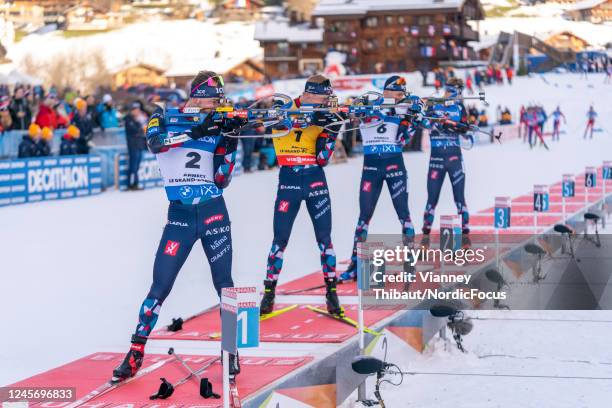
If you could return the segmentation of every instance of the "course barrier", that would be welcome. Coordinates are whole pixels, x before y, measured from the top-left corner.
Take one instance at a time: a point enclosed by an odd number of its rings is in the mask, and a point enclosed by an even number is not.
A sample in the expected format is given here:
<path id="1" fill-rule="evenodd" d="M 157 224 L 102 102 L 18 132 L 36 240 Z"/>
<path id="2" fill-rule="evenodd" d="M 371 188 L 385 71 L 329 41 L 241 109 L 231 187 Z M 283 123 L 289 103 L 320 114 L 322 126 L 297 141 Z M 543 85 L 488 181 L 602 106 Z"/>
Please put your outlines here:
<path id="1" fill-rule="evenodd" d="M 102 189 L 101 168 L 101 158 L 97 155 L 77 155 L 73 156 L 10 160 L 0 162 L 0 206 L 23 203 L 85 196 L 100 193 Z"/>

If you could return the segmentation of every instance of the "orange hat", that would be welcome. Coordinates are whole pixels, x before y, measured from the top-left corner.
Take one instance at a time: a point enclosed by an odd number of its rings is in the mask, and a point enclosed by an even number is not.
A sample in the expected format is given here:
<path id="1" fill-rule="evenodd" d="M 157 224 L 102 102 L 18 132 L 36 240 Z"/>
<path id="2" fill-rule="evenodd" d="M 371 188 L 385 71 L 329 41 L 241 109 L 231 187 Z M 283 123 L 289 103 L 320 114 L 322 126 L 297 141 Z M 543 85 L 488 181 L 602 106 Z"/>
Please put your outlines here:
<path id="1" fill-rule="evenodd" d="M 80 98 L 76 98 L 75 103 L 75 107 L 79 110 L 81 110 L 87 107 L 87 103 L 84 99 L 79 97 Z"/>
<path id="2" fill-rule="evenodd" d="M 28 133 L 30 137 L 36 137 L 40 136 L 41 129 L 40 126 L 34 123 L 30 125 L 28 129 Z"/>
<path id="3" fill-rule="evenodd" d="M 67 129 L 67 134 L 73 138 L 79 138 L 80 134 L 80 130 L 77 126 L 73 125 L 70 125 Z"/>
<path id="4" fill-rule="evenodd" d="M 42 138 L 46 140 L 51 140 L 53 136 L 53 131 L 48 127 L 43 127 L 42 130 Z"/>

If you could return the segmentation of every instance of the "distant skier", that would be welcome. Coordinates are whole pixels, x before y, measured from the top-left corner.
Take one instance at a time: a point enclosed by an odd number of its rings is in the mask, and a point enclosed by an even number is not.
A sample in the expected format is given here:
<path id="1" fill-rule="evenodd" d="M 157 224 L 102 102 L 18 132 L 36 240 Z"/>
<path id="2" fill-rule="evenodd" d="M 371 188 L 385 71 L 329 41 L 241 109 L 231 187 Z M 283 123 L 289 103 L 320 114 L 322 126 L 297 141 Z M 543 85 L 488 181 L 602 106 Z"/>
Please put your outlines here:
<path id="1" fill-rule="evenodd" d="M 594 127 L 595 120 L 597 116 L 597 112 L 594 109 L 592 105 L 591 105 L 587 113 L 587 124 L 585 129 L 583 138 L 586 139 L 587 135 L 590 129 L 590 137 L 588 138 L 592 139 L 593 135 Z"/>
<path id="2" fill-rule="evenodd" d="M 313 114 L 312 121 L 299 128 L 294 126 L 288 135 L 272 139 L 280 167 L 278 188 L 274 209 L 274 218 L 273 223 L 274 237 L 268 257 L 264 296 L 261 302 L 260 313 L 267 314 L 273 312 L 276 287 L 283 263 L 284 252 L 290 237 L 292 227 L 302 202 L 304 201 L 313 224 L 317 241 L 326 290 L 326 304 L 329 313 L 342 316 L 344 311 L 340 305 L 336 291 L 336 257 L 331 239 L 331 200 L 323 167 L 328 164 L 334 151 L 338 133 L 342 125 L 342 119 L 336 114 L 320 111 Z M 307 80 L 303 94 L 293 102 L 295 110 L 301 107 L 321 107 L 327 104 L 332 94 L 332 87 L 329 79 L 321 75 L 314 75 Z M 288 130 L 279 128 L 273 131 L 277 133 Z"/>
<path id="3" fill-rule="evenodd" d="M 219 118 L 213 111 L 224 94 L 223 79 L 212 71 L 201 71 L 192 81 L 190 97 L 182 108 L 158 108 L 149 119 L 146 132 L 147 142 L 150 151 L 155 154 L 163 177 L 167 196 L 169 201 L 168 218 L 156 255 L 153 271 L 153 283 L 141 307 L 135 332 L 132 336 L 131 347 L 124 360 L 113 372 L 114 380 L 119 381 L 135 375 L 143 361 L 145 344 L 157 321 L 162 304 L 170 292 L 177 276 L 196 241 L 200 239 L 209 263 L 215 288 L 219 295 L 222 288 L 234 286 L 231 274 L 232 260 L 232 243 L 229 217 L 222 194 L 230 182 L 236 158 L 237 139 L 222 135 L 222 131 L 228 132 L 242 125 L 239 119 L 230 120 Z M 163 142 L 171 134 L 188 134 L 193 140 L 167 147 Z M 230 355 L 230 370 L 233 375 L 239 372 L 238 359 Z M 193 117 L 201 111 L 207 112 L 203 122 L 194 124 Z"/>
<path id="4" fill-rule="evenodd" d="M 543 124 L 545 120 L 542 111 L 539 107 L 535 106 L 529 106 L 526 111 L 525 115 L 525 119 L 527 128 L 527 136 L 529 144 L 531 149 L 536 146 L 537 142 L 536 136 L 540 139 L 540 144 L 548 150 L 548 147 L 543 138 L 542 130 Z"/>
<path id="5" fill-rule="evenodd" d="M 562 112 L 561 111 L 559 106 L 558 105 L 554 112 L 553 110 L 552 116 L 553 118 L 553 123 L 552 140 L 555 141 L 559 141 L 559 140 L 560 130 L 559 132 L 561 118 L 563 118 L 564 124 L 568 124 L 566 118 Z"/>
<path id="6" fill-rule="evenodd" d="M 340 281 L 356 280 L 357 243 L 366 241 L 370 220 L 373 214 L 384 183 L 386 182 L 392 201 L 402 229 L 402 234 L 405 241 L 413 241 L 415 233 L 408 206 L 408 183 L 407 174 L 402 153 L 402 148 L 416 129 L 410 122 L 418 122 L 418 117 L 422 117 L 423 102 L 419 98 L 415 98 L 410 101 L 411 116 L 408 111 L 406 107 L 390 109 L 364 117 L 360 129 L 363 143 L 364 155 L 363 166 L 359 191 L 360 212 L 354 237 L 354 242 L 350 265 L 346 271 L 340 275 Z M 406 80 L 402 77 L 394 75 L 387 79 L 384 86 L 383 95 L 385 99 L 392 99 L 397 103 L 406 98 Z M 374 127 L 371 123 L 380 123 Z"/>
<path id="7" fill-rule="evenodd" d="M 465 176 L 462 153 L 460 143 L 460 138 L 465 136 L 469 129 L 466 110 L 462 102 L 458 100 L 463 90 L 463 80 L 454 78 L 445 85 L 445 98 L 449 99 L 443 104 L 436 104 L 428 110 L 426 116 L 440 118 L 440 120 L 433 121 L 432 129 L 430 133 L 431 147 L 427 185 L 428 198 L 424 214 L 423 229 L 423 246 L 429 246 L 429 236 L 434 221 L 435 211 L 446 174 L 448 173 L 451 182 L 455 204 L 462 223 L 462 237 L 464 246 L 468 246 L 470 242 L 469 237 L 469 215 L 465 198 Z"/>

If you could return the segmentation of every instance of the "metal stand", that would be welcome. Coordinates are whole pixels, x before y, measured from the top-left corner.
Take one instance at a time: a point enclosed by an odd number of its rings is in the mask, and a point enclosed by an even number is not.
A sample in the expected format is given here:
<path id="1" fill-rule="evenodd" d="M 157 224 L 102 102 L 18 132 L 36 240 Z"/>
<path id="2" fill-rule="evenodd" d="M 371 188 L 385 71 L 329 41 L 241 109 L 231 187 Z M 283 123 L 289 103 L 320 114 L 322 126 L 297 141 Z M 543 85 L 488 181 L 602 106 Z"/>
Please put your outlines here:
<path id="1" fill-rule="evenodd" d="M 230 408 L 230 395 L 229 372 L 229 353 L 223 349 L 222 353 L 223 359 L 222 357 L 223 373 L 223 408 Z"/>

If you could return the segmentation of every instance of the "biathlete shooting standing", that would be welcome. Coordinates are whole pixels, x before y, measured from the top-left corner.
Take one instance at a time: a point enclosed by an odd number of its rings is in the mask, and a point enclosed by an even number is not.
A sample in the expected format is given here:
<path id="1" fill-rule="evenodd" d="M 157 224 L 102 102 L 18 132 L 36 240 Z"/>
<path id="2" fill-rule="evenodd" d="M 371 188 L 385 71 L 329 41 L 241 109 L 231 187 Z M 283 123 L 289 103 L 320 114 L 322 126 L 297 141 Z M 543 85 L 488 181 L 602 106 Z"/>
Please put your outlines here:
<path id="1" fill-rule="evenodd" d="M 290 236 L 292 227 L 302 201 L 305 203 L 314 227 L 326 289 L 326 305 L 329 313 L 342 316 L 344 312 L 340 305 L 336 291 L 336 257 L 331 240 L 331 229 L 332 223 L 330 195 L 323 167 L 329 163 L 335 148 L 336 139 L 344 118 L 330 111 L 314 111 L 310 121 L 306 121 L 298 114 L 288 135 L 272 139 L 280 167 L 277 195 L 275 203 L 273 224 L 274 236 L 267 262 L 267 271 L 264 283 L 265 289 L 260 309 L 262 315 L 272 313 L 274 306 L 275 290 L 282 267 L 284 252 Z M 318 74 L 309 78 L 306 83 L 304 93 L 294 101 L 292 109 L 325 107 L 329 101 L 333 91 L 330 80 Z M 274 134 L 288 129 L 273 129 Z"/>
<path id="2" fill-rule="evenodd" d="M 450 180 L 457 212 L 461 218 L 463 247 L 470 246 L 469 233 L 469 215 L 465 198 L 465 176 L 460 138 L 465 137 L 470 127 L 468 122 L 466 109 L 460 99 L 463 88 L 463 81 L 455 77 L 446 82 L 444 98 L 449 99 L 443 104 L 436 104 L 427 110 L 427 117 L 436 118 L 431 120 L 430 142 L 431 148 L 428 174 L 427 179 L 427 189 L 428 197 L 425 210 L 422 230 L 423 234 L 422 245 L 428 247 L 430 242 L 429 235 L 431 231 L 441 190 L 447 172 Z"/>
<path id="3" fill-rule="evenodd" d="M 182 108 L 158 108 L 149 119 L 146 133 L 149 150 L 155 154 L 164 180 L 165 189 L 169 202 L 168 217 L 155 258 L 152 285 L 141 307 L 135 332 L 132 336 L 130 349 L 122 363 L 113 372 L 113 381 L 119 381 L 134 376 L 142 365 L 147 338 L 157 322 L 162 304 L 170 292 L 179 272 L 196 241 L 200 240 L 209 263 L 215 289 L 219 296 L 222 288 L 234 286 L 231 274 L 232 260 L 232 245 L 230 220 L 222 194 L 230 181 L 235 164 L 237 139 L 224 136 L 222 132 L 230 132 L 244 125 L 240 119 L 224 119 L 214 112 L 224 94 L 222 78 L 213 72 L 203 70 L 193 79 L 190 97 Z M 187 134 L 192 140 L 174 145 L 167 143 L 169 137 Z M 235 376 L 240 370 L 238 358 L 230 355 L 230 373 Z M 206 112 L 202 122 L 201 112 Z"/>
<path id="4" fill-rule="evenodd" d="M 357 243 L 366 241 L 369 225 L 385 181 L 401 226 L 404 241 L 413 241 L 415 233 L 410 215 L 408 203 L 408 177 L 402 154 L 402 148 L 416 130 L 411 124 L 419 116 L 424 105 L 420 99 L 416 98 L 410 106 L 410 113 L 407 107 L 398 107 L 384 110 L 364 117 L 360 127 L 364 151 L 364 158 L 359 193 L 359 201 L 360 211 L 354 237 L 354 242 L 350 264 L 347 270 L 340 275 L 340 281 L 356 280 Z M 384 99 L 392 99 L 397 103 L 406 99 L 406 80 L 402 77 L 395 75 L 388 78 L 385 83 L 383 93 Z"/>

